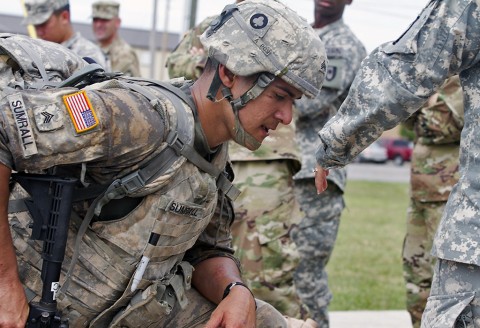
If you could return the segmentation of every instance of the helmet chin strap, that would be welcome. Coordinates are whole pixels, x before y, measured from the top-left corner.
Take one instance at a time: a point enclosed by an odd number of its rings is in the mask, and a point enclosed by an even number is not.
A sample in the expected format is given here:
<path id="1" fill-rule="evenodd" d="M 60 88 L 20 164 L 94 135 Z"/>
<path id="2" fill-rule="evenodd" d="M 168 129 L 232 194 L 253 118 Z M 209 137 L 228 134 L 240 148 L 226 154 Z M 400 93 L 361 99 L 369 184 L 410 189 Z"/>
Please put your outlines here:
<path id="1" fill-rule="evenodd" d="M 252 135 L 245 131 L 239 119 L 239 111 L 251 100 L 257 98 L 274 79 L 275 75 L 268 73 L 261 73 L 251 88 L 238 98 L 234 99 L 229 87 L 224 86 L 220 79 L 218 72 L 218 65 L 217 63 L 216 71 L 207 95 L 207 98 L 212 101 L 216 101 L 214 96 L 222 84 L 222 93 L 223 97 L 228 100 L 233 110 L 235 119 L 234 124 L 234 135 L 233 140 L 239 144 L 251 150 L 256 150 L 262 145 Z"/>
<path id="2" fill-rule="evenodd" d="M 252 135 L 245 131 L 240 121 L 239 117 L 239 113 L 240 109 L 244 107 L 246 103 L 242 103 L 238 101 L 240 98 L 234 100 L 230 88 L 224 86 L 222 89 L 222 93 L 224 97 L 229 101 L 231 106 L 234 113 L 234 133 L 233 140 L 239 144 L 247 148 L 247 149 L 254 150 L 258 149 L 262 144 L 256 140 Z"/>
<path id="3" fill-rule="evenodd" d="M 252 135 L 245 131 L 239 120 L 238 111 L 236 111 L 235 113 L 234 111 L 235 118 L 234 135 L 233 140 L 237 143 L 245 147 L 250 150 L 254 150 L 258 149 L 261 145 L 261 142 L 258 142 Z"/>

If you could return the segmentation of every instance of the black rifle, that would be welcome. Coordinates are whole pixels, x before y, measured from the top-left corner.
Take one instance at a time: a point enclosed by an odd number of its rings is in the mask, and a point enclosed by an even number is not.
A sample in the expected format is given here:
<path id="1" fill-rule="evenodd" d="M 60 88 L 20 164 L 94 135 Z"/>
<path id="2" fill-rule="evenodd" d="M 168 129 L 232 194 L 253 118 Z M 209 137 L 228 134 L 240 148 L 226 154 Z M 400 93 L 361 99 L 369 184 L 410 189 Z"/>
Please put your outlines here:
<path id="1" fill-rule="evenodd" d="M 43 259 L 41 276 L 43 284 L 42 295 L 39 302 L 30 302 L 30 311 L 26 327 L 31 328 L 41 327 L 50 328 L 68 328 L 68 321 L 63 319 L 61 314 L 57 309 L 56 294 L 58 290 L 61 268 L 65 253 L 74 187 L 77 180 L 73 178 L 61 178 L 55 176 L 17 173 L 12 175 L 12 179 L 16 181 L 28 192 L 31 198 L 24 201 L 33 220 L 31 239 L 43 241 L 42 259 Z"/>

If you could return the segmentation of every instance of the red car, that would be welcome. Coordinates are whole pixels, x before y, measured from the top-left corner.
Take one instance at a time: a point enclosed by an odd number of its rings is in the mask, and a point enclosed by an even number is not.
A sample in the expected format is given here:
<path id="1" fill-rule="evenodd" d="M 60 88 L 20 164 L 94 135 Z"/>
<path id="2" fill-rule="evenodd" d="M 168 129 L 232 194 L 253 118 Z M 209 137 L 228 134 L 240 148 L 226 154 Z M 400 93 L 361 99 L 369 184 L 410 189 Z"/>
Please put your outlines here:
<path id="1" fill-rule="evenodd" d="M 383 138 L 378 140 L 380 144 L 384 146 L 387 150 L 387 156 L 389 160 L 393 160 L 396 165 L 402 165 L 406 161 L 410 161 L 413 148 L 413 144 L 411 141 L 404 139 L 387 138 Z"/>

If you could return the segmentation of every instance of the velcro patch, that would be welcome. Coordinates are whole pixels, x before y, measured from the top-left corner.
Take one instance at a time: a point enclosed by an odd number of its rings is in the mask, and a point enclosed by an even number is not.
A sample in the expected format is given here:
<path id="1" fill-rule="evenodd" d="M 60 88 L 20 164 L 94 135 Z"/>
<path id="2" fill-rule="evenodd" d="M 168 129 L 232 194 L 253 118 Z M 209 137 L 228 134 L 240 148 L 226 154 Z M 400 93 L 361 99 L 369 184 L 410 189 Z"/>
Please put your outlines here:
<path id="1" fill-rule="evenodd" d="M 86 92 L 83 90 L 73 94 L 63 96 L 63 99 L 72 120 L 74 126 L 77 133 L 80 133 L 88 131 L 96 127 L 99 123 L 98 119 L 90 101 L 87 96 Z"/>
<path id="2" fill-rule="evenodd" d="M 7 97 L 9 104 L 11 110 L 15 121 L 20 143 L 21 143 L 24 157 L 29 157 L 38 153 L 36 142 L 32 130 L 32 126 L 26 110 L 22 95 L 20 94 L 12 94 Z"/>
<path id="3" fill-rule="evenodd" d="M 340 58 L 330 58 L 327 66 L 327 70 L 323 86 L 326 87 L 338 90 L 342 88 L 344 82 L 345 76 L 346 64 L 344 59 Z"/>

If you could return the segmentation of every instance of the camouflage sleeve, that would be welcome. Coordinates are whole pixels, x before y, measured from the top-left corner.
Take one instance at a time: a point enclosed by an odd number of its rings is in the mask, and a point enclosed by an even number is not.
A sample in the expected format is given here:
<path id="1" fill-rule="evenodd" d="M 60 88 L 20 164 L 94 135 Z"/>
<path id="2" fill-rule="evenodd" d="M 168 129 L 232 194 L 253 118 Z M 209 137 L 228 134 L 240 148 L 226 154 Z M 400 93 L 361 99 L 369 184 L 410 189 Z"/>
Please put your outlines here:
<path id="1" fill-rule="evenodd" d="M 166 64 L 170 78 L 183 77 L 187 79 L 194 80 L 200 76 L 202 72 L 207 59 L 206 54 L 202 53 L 193 55 L 190 50 L 194 47 L 204 50 L 200 41 L 199 36 L 207 29 L 214 17 L 215 16 L 207 18 L 194 28 L 188 31 L 180 42 L 170 55 L 168 56 Z"/>
<path id="2" fill-rule="evenodd" d="M 479 60 L 478 45 L 477 41 L 480 37 L 480 19 L 479 10 L 475 1 L 430 1 L 419 17 L 398 40 L 384 44 L 371 53 L 364 61 L 354 81 L 348 96 L 335 117 L 331 119 L 319 133 L 320 145 L 316 153 L 317 161 L 322 167 L 329 168 L 347 165 L 365 148 L 375 140 L 386 130 L 390 129 L 405 120 L 423 104 L 449 76 L 454 75 L 471 66 Z"/>
<path id="3" fill-rule="evenodd" d="M 459 143 L 463 126 L 463 91 L 461 87 L 458 75 L 455 75 L 447 80 L 437 93 L 430 97 L 426 104 L 417 112 L 418 114 L 414 125 L 414 129 L 418 142 L 425 145 L 436 145 L 454 143 Z"/>

